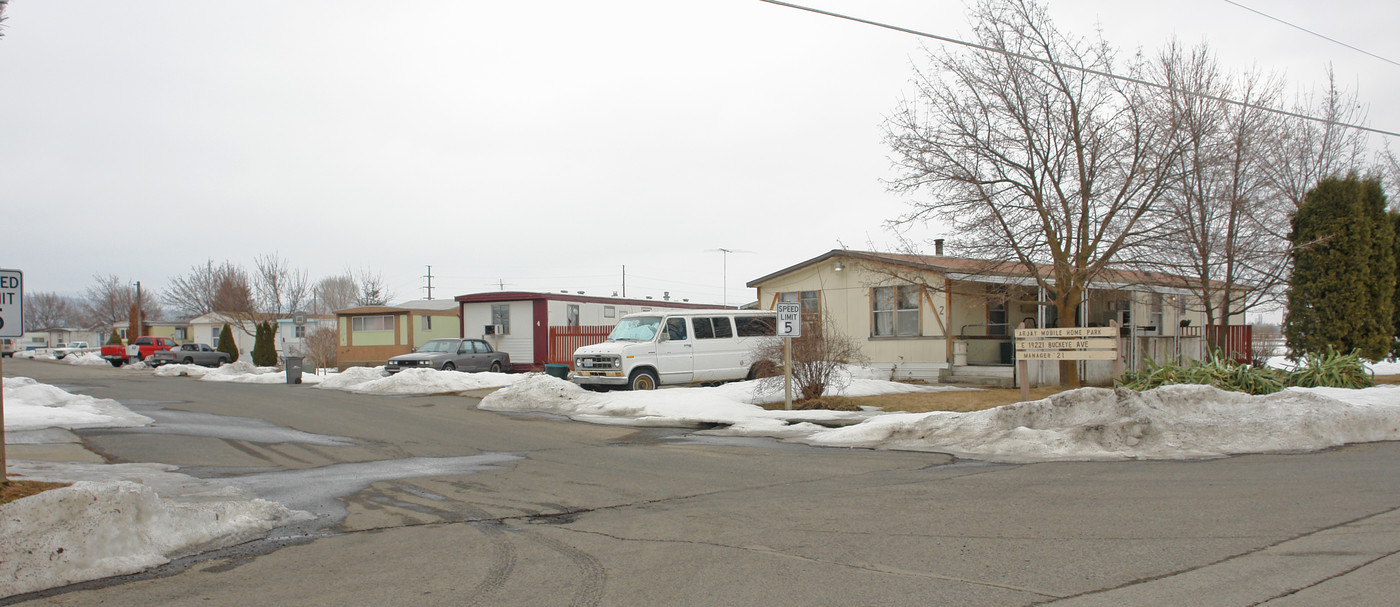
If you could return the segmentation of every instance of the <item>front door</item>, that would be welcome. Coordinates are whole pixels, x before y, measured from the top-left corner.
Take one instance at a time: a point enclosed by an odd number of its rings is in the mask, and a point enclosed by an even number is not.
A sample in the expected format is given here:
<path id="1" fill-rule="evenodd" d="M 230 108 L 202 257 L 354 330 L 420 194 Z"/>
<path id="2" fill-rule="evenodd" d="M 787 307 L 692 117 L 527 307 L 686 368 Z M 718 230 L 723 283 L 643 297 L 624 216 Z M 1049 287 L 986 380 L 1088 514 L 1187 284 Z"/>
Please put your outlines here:
<path id="1" fill-rule="evenodd" d="M 691 382 L 694 368 L 694 356 L 693 345 L 687 321 L 684 317 L 672 317 L 665 320 L 657 346 L 657 361 L 660 384 L 682 384 Z"/>

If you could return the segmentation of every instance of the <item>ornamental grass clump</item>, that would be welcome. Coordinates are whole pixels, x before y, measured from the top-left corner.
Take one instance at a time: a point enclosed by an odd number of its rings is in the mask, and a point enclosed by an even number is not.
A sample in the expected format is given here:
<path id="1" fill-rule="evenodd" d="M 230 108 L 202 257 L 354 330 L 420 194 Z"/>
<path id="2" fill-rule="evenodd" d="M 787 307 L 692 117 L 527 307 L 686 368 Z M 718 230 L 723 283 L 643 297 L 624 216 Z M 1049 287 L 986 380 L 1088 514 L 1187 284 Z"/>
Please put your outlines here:
<path id="1" fill-rule="evenodd" d="M 1254 395 L 1270 394 L 1285 388 L 1284 379 L 1278 371 L 1239 363 L 1218 353 L 1212 353 L 1207 359 L 1190 361 L 1186 364 L 1171 362 L 1161 365 L 1150 360 L 1146 361 L 1146 369 L 1142 371 L 1127 371 L 1119 382 L 1123 386 L 1140 392 L 1171 384 L 1188 384 L 1211 385 L 1221 389 L 1242 392 Z"/>
<path id="2" fill-rule="evenodd" d="M 1287 377 L 1289 385 L 1301 387 L 1332 387 L 1357 389 L 1374 386 L 1374 378 L 1361 359 L 1358 349 L 1346 354 L 1342 354 L 1329 345 L 1326 353 L 1306 353 Z"/>

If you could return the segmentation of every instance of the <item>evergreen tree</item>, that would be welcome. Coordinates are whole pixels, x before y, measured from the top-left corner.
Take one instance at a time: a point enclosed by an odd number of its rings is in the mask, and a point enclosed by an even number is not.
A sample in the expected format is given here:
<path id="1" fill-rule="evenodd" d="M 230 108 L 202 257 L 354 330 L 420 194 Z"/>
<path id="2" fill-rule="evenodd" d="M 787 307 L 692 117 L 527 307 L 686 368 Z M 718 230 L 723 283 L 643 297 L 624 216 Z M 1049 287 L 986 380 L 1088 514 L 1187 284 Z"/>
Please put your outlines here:
<path id="1" fill-rule="evenodd" d="M 276 366 L 277 358 L 273 335 L 273 329 L 267 321 L 257 323 L 255 338 L 255 345 L 252 354 L 254 364 L 258 366 Z"/>
<path id="2" fill-rule="evenodd" d="M 1394 227 L 1386 209 L 1387 201 L 1379 178 L 1370 178 L 1363 181 L 1363 208 L 1365 219 L 1371 226 L 1369 277 L 1366 281 L 1368 303 L 1357 345 L 1363 357 L 1372 360 L 1381 360 L 1389 356 L 1394 330 L 1394 297 L 1396 281 L 1396 263 L 1394 247 L 1395 235 Z"/>
<path id="3" fill-rule="evenodd" d="M 1384 196 L 1371 188 L 1380 186 L 1375 180 L 1364 181 L 1353 174 L 1344 179 L 1330 177 L 1308 192 L 1293 218 L 1290 238 L 1293 248 L 1294 271 L 1290 280 L 1284 332 L 1289 349 L 1294 356 L 1324 350 L 1330 345 L 1343 352 L 1360 349 L 1363 356 L 1370 358 L 1383 356 L 1392 334 L 1392 305 L 1379 306 L 1378 292 L 1394 295 L 1393 229 L 1389 222 L 1378 221 L 1377 214 L 1384 216 Z M 1377 336 L 1387 336 L 1383 346 L 1378 344 Z M 1385 253 L 1375 251 L 1383 243 Z M 1386 267 L 1380 270 L 1375 267 L 1379 263 Z"/>
<path id="4" fill-rule="evenodd" d="M 230 362 L 236 362 L 239 357 L 239 352 L 231 330 L 226 322 L 222 328 L 219 338 L 219 343 L 216 349 L 230 355 Z"/>
<path id="5" fill-rule="evenodd" d="M 1395 288 L 1392 303 L 1392 337 L 1390 354 L 1392 358 L 1400 359 L 1400 211 L 1390 211 L 1388 215 L 1395 237 L 1393 241 L 1393 249 L 1396 265 L 1396 275 Z"/>
<path id="6" fill-rule="evenodd" d="M 107 341 L 105 345 L 124 345 L 122 339 L 121 339 L 119 330 L 114 329 L 111 335 Z"/>

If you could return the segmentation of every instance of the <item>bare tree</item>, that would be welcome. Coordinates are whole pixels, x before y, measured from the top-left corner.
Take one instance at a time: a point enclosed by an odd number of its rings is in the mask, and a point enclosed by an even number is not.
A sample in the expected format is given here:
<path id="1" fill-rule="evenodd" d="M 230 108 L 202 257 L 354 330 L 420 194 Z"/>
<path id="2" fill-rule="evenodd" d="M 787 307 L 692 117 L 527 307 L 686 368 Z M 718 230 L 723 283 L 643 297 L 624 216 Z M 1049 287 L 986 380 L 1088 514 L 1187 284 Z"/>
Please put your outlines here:
<path id="1" fill-rule="evenodd" d="M 118 322 L 127 321 L 132 317 L 133 306 L 137 303 L 137 291 L 133 282 L 119 277 L 113 274 L 92 276 L 96 283 L 85 290 L 83 298 L 83 311 L 86 316 L 86 325 L 101 329 L 104 333 L 109 332 Z M 163 317 L 163 311 L 154 298 L 143 294 L 141 298 L 142 317 L 146 319 L 157 319 Z"/>
<path id="2" fill-rule="evenodd" d="M 1172 236 L 1154 243 L 1137 258 L 1146 262 L 1144 267 L 1182 276 L 1205 312 L 1208 324 L 1228 324 L 1230 317 L 1263 305 L 1275 305 L 1286 279 L 1288 218 L 1294 206 L 1271 190 L 1265 159 L 1280 135 L 1278 117 L 1260 108 L 1276 104 L 1281 84 L 1252 73 L 1237 77 L 1224 73 L 1204 43 L 1187 52 L 1175 41 L 1159 55 L 1153 70 L 1156 81 L 1163 85 L 1161 120 L 1172 125 L 1179 151 L 1171 185 L 1160 208 L 1168 220 Z M 1221 101 L 1227 98 L 1238 100 L 1240 105 Z"/>
<path id="3" fill-rule="evenodd" d="M 1366 114 L 1355 93 L 1339 89 L 1336 84 L 1335 75 L 1328 69 L 1328 89 L 1320 96 L 1315 94 L 1302 96 L 1295 101 L 1294 112 L 1315 117 L 1322 120 L 1286 119 L 1276 143 L 1269 151 L 1265 167 L 1270 185 L 1278 195 L 1290 201 L 1294 209 L 1303 202 L 1306 193 L 1326 178 L 1342 176 L 1362 166 L 1367 149 L 1368 139 L 1364 131 L 1350 128 L 1344 124 L 1359 124 L 1365 121 Z"/>
<path id="4" fill-rule="evenodd" d="M 299 270 L 291 268 L 287 261 L 275 253 L 256 257 L 254 278 L 258 304 L 261 311 L 279 317 L 301 309 L 307 304 L 310 289 L 308 273 L 303 269 Z"/>
<path id="5" fill-rule="evenodd" d="M 324 368 L 333 368 L 338 366 L 339 335 L 336 329 L 323 327 L 314 330 L 307 334 L 303 342 L 304 354 L 315 369 Z"/>
<path id="6" fill-rule="evenodd" d="M 1151 210 L 1165 190 L 1175 151 L 1168 126 L 1154 118 L 1148 94 L 1138 86 L 1068 66 L 1082 66 L 1101 73 L 1117 71 L 1115 54 L 1105 41 L 1072 39 L 1055 29 L 1044 9 L 1030 0 L 981 0 L 972 11 L 975 41 L 991 50 L 930 53 L 933 70 L 916 74 L 917 99 L 904 102 L 886 122 L 886 141 L 892 148 L 899 177 L 889 185 L 897 192 L 929 191 L 931 200 L 913 203 L 914 210 L 893 222 L 896 226 L 939 219 L 961 236 L 956 243 L 974 256 L 1018 266 L 1052 294 L 1061 326 L 1074 326 L 1089 283 L 1108 269 L 1121 253 L 1162 232 Z M 1079 380 L 1070 363 L 1061 363 L 1061 385 L 1078 386 Z M 1141 62 L 1125 66 L 1133 74 L 1141 73 Z"/>
<path id="7" fill-rule="evenodd" d="M 354 307 L 358 293 L 358 288 L 352 275 L 348 274 L 328 277 L 319 280 L 313 289 L 312 313 L 327 314 Z"/>
<path id="8" fill-rule="evenodd" d="M 23 311 L 23 320 L 25 331 L 36 331 L 67 327 L 77 323 L 78 319 L 79 307 L 70 298 L 51 292 L 36 291 L 26 294 Z"/>
<path id="9" fill-rule="evenodd" d="M 161 298 L 164 302 L 186 316 L 194 317 L 215 312 L 230 314 L 247 314 L 257 311 L 248 273 L 240 267 L 228 261 L 217 266 L 210 258 L 205 264 L 192 266 L 189 273 L 171 279 L 169 286 Z"/>
<path id="10" fill-rule="evenodd" d="M 356 283 L 358 287 L 358 292 L 355 303 L 360 306 L 367 306 L 386 305 L 394 296 L 393 292 L 388 290 L 385 285 L 381 274 L 373 272 L 366 268 L 362 268 L 357 276 Z"/>

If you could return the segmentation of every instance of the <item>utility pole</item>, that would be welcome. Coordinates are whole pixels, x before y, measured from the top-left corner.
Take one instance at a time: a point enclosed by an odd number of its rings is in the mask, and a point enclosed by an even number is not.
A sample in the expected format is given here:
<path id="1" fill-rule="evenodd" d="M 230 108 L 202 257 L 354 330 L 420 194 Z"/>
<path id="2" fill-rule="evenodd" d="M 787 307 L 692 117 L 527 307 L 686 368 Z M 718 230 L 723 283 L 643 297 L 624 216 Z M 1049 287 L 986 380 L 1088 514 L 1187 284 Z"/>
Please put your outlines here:
<path id="1" fill-rule="evenodd" d="M 625 298 L 626 296 L 626 268 L 625 263 L 622 267 L 622 297 Z"/>
<path id="2" fill-rule="evenodd" d="M 427 280 L 427 284 L 426 289 L 427 293 L 426 300 L 433 300 L 432 293 L 432 278 L 431 265 L 427 265 L 427 273 L 425 277 Z"/>
<path id="3" fill-rule="evenodd" d="M 722 279 L 723 283 L 722 288 L 722 294 L 723 300 L 722 304 L 724 307 L 728 307 L 727 292 L 727 255 L 734 251 L 724 248 L 717 249 L 722 253 Z"/>

